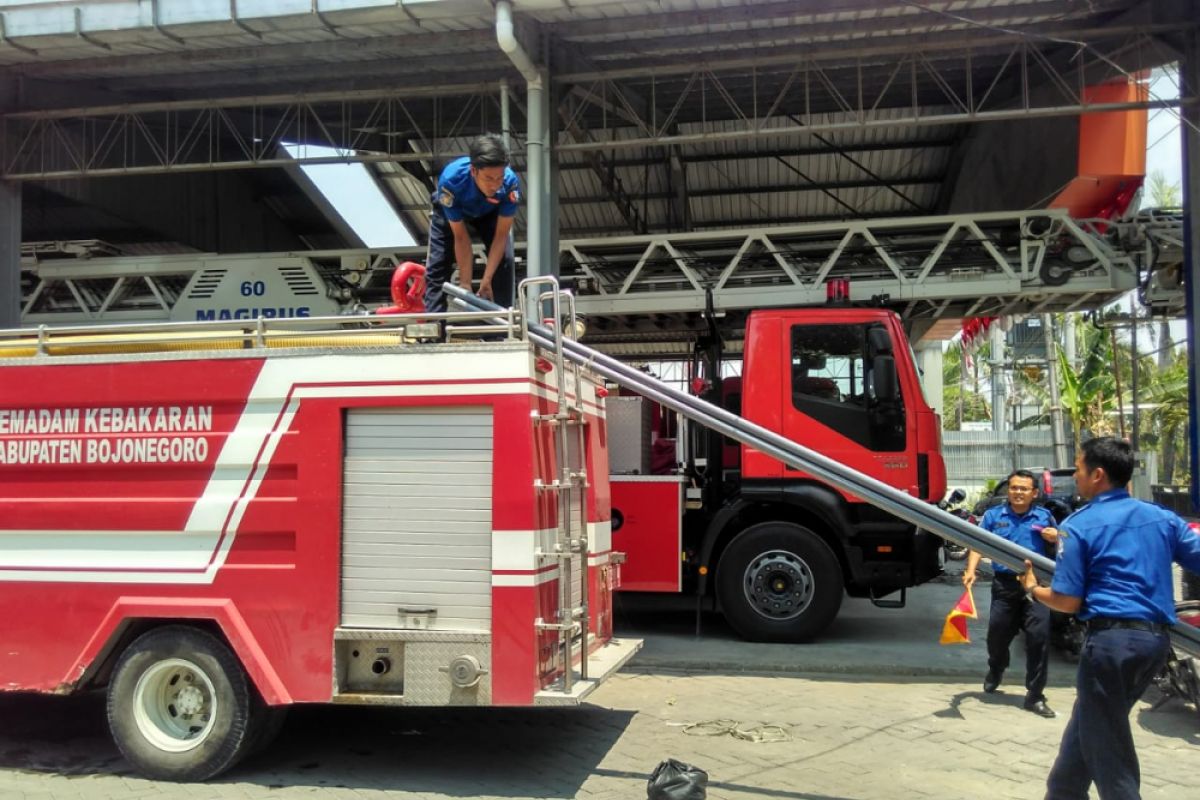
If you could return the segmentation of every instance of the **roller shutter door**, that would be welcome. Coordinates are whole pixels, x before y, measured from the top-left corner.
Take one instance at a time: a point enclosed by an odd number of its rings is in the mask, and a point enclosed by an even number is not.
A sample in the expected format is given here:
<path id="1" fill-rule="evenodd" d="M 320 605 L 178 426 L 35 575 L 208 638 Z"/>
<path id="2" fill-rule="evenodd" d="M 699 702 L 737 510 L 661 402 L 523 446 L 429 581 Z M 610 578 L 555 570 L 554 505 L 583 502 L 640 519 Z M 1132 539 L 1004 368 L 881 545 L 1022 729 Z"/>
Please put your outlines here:
<path id="1" fill-rule="evenodd" d="M 415 409 L 357 409 L 346 412 L 342 562 L 342 625 L 347 627 L 400 628 L 427 623 L 431 629 L 490 631 L 492 500 L 492 416 L 490 407 Z M 425 620 L 399 610 L 433 609 L 436 613 Z"/>

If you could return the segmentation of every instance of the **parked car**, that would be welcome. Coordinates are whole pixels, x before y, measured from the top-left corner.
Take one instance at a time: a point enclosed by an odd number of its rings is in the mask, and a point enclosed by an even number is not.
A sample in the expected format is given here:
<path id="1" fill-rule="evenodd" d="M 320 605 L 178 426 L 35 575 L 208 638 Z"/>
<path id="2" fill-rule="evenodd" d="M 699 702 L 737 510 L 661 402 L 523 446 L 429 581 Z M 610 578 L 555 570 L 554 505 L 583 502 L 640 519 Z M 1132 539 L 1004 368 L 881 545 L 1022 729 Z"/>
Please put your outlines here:
<path id="1" fill-rule="evenodd" d="M 1038 482 L 1039 494 L 1035 503 L 1046 506 L 1051 512 L 1057 522 L 1061 522 L 1064 518 L 1084 504 L 1083 500 L 1077 495 L 1074 480 L 1074 467 L 1066 468 L 1037 468 L 1028 470 L 1036 476 L 1041 476 Z M 987 510 L 1007 500 L 1007 475 L 991 493 L 980 500 L 976 505 L 973 513 L 980 519 Z"/>

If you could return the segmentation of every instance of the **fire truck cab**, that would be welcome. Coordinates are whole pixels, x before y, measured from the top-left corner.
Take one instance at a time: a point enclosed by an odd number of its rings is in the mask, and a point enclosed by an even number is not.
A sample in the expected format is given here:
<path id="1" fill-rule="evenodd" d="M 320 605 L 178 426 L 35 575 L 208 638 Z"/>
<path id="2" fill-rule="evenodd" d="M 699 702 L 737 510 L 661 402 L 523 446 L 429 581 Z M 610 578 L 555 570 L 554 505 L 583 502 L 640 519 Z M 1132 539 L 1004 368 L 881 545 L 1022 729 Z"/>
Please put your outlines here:
<path id="1" fill-rule="evenodd" d="M 642 397 L 610 402 L 614 546 L 626 553 L 621 590 L 685 592 L 714 597 L 727 620 L 744 638 L 762 641 L 803 641 L 817 636 L 836 617 L 844 593 L 895 605 L 882 597 L 939 575 L 940 539 L 754 449 L 693 426 L 654 425 L 655 412 Z M 919 373 L 898 315 L 880 308 L 846 306 L 752 312 L 747 319 L 741 376 L 721 376 L 719 336 L 701 344 L 708 358 L 695 389 L 750 421 L 916 497 L 933 502 L 945 495 L 946 477 L 940 450 L 940 420 L 922 396 Z M 664 430 L 676 434 L 677 455 L 666 468 L 650 469 L 644 454 L 663 443 L 655 441 Z"/>

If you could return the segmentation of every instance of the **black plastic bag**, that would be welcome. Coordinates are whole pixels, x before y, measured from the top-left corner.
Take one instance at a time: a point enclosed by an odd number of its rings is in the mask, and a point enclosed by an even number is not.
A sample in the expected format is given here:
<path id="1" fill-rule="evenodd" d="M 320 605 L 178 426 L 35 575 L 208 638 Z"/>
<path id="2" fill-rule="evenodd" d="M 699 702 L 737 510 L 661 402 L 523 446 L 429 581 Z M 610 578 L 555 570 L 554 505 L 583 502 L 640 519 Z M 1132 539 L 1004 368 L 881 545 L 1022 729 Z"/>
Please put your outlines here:
<path id="1" fill-rule="evenodd" d="M 673 759 L 669 759 L 660 763 L 652 773 L 647 786 L 648 800 L 706 800 L 708 776 L 703 769 Z"/>

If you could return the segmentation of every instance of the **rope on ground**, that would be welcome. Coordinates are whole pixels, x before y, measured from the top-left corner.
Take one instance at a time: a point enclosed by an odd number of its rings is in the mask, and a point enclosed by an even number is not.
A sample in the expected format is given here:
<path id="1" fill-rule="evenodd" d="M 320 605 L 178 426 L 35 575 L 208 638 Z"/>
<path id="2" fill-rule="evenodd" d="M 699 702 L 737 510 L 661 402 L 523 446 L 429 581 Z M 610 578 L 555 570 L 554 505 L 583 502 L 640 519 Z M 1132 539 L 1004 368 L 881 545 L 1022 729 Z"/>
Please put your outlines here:
<path id="1" fill-rule="evenodd" d="M 719 719 L 687 724 L 682 729 L 684 734 L 694 736 L 719 736 L 728 735 L 737 739 L 758 743 L 769 743 L 790 741 L 792 737 L 784 727 L 779 725 L 751 723 L 744 726 L 735 720 Z"/>

